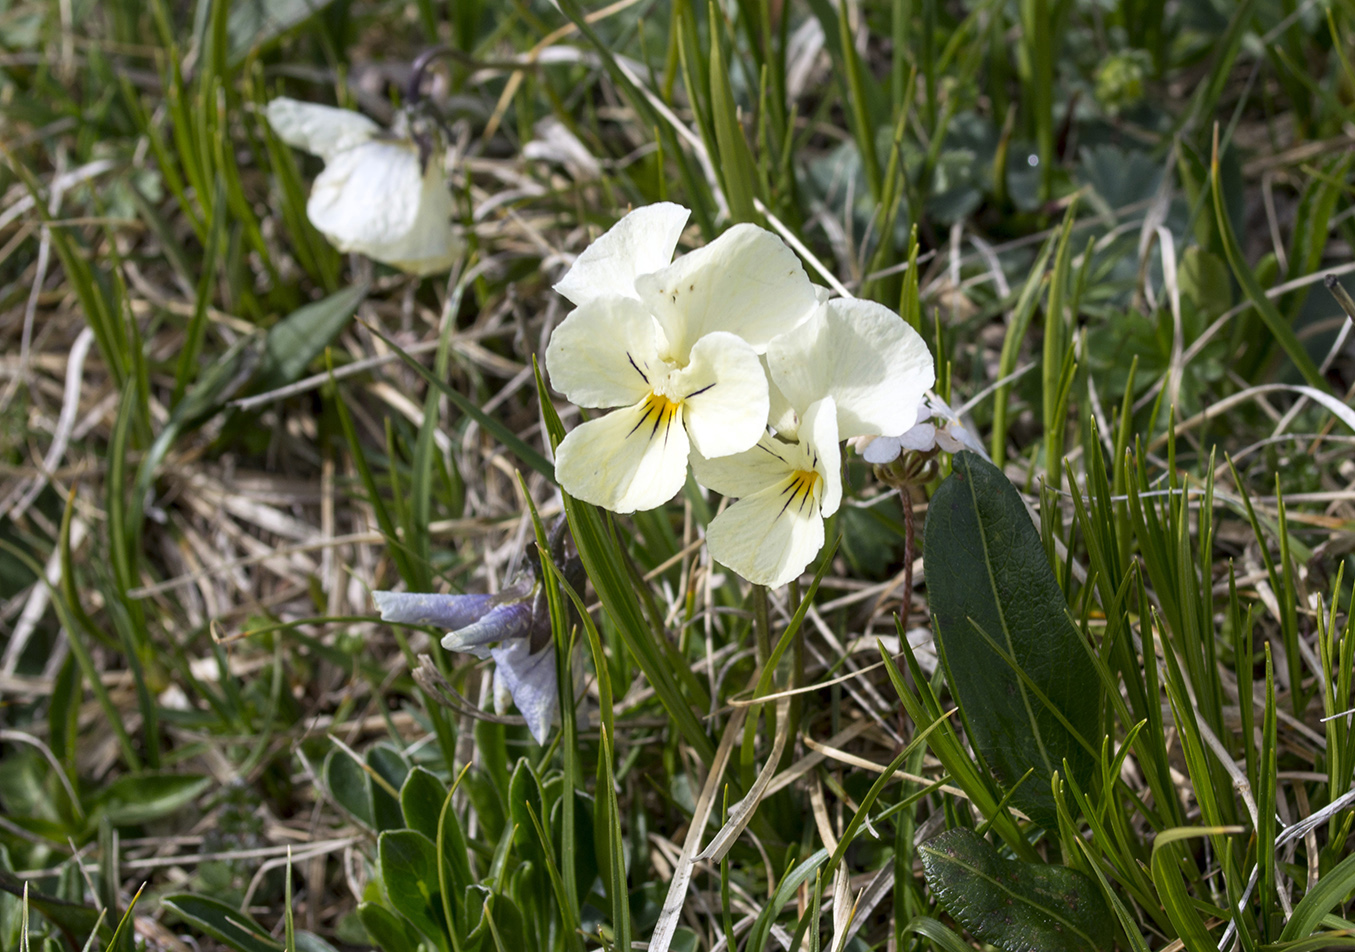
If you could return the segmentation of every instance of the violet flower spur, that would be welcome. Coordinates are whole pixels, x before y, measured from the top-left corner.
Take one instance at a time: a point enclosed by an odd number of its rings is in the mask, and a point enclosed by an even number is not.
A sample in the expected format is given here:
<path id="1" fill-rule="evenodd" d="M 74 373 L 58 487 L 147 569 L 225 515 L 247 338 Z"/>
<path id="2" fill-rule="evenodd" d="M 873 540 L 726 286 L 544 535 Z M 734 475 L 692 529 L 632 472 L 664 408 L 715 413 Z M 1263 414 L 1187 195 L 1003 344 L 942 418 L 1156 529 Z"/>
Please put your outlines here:
<path id="1" fill-rule="evenodd" d="M 427 625 L 448 630 L 440 643 L 448 650 L 467 653 L 495 661 L 493 693 L 497 713 L 504 713 L 509 696 L 524 718 L 534 739 L 543 745 L 558 711 L 558 683 L 547 602 L 535 560 L 511 585 L 496 594 L 438 594 L 373 591 L 373 598 L 384 621 L 412 625 Z M 565 562 L 565 575 L 570 584 L 581 589 L 583 578 L 581 564 L 576 556 Z"/>

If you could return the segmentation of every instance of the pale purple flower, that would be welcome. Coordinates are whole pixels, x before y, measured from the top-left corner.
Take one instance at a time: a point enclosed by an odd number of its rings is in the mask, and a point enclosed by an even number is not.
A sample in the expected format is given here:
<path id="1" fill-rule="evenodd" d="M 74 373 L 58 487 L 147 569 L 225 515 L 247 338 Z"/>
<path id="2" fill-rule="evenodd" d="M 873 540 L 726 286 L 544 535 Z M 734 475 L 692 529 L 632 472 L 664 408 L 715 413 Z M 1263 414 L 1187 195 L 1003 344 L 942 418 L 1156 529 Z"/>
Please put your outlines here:
<path id="1" fill-rule="evenodd" d="M 976 437 L 964 426 L 957 413 L 937 395 L 929 391 L 925 394 L 913 426 L 897 435 L 876 437 L 856 445 L 864 459 L 873 464 L 882 465 L 894 461 L 902 453 L 943 451 L 951 454 L 967 449 L 988 459 L 986 450 Z"/>

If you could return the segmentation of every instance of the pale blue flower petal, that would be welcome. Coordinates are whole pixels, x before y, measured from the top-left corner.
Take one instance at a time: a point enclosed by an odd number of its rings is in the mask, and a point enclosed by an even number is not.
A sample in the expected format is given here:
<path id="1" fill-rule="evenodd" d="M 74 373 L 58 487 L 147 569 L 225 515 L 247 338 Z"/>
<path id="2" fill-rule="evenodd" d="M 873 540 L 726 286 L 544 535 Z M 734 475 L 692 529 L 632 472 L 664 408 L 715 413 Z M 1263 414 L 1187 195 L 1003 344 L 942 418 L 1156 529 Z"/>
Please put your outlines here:
<path id="1" fill-rule="evenodd" d="M 558 684 L 553 645 L 549 645 L 535 654 L 531 654 L 529 643 L 521 638 L 491 649 L 491 654 L 496 664 L 496 680 L 501 679 L 511 694 L 515 705 L 526 721 L 529 731 L 539 744 L 545 743 L 558 709 Z"/>
<path id="2" fill-rule="evenodd" d="M 495 596 L 486 594 L 437 594 L 378 591 L 371 594 L 383 621 L 414 625 L 427 625 L 449 630 L 463 628 L 477 621 L 492 608 Z"/>

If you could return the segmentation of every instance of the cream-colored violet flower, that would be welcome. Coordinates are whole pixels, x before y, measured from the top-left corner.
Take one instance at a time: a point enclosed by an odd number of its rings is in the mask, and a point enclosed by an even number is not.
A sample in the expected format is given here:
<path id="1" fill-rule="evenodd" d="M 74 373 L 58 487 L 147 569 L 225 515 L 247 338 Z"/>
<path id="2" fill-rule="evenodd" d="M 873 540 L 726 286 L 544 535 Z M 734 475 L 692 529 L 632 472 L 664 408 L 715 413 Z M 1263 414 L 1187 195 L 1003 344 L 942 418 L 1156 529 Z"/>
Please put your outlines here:
<path id="1" fill-rule="evenodd" d="M 813 403 L 802 415 L 798 432 L 787 437 L 765 433 L 753 449 L 736 455 L 712 460 L 693 454 L 693 472 L 700 485 L 738 500 L 718 515 L 707 528 L 706 540 L 711 557 L 752 582 L 774 588 L 799 577 L 822 547 L 825 539 L 824 518 L 836 512 L 842 498 L 841 462 L 837 421 L 839 412 L 831 395 Z"/>
<path id="2" fill-rule="evenodd" d="M 361 253 L 415 275 L 425 275 L 447 270 L 461 251 L 461 243 L 451 223 L 455 213 L 443 165 L 443 150 L 435 130 L 421 130 L 415 135 L 407 115 L 401 112 L 391 132 L 356 112 L 278 97 L 267 104 L 266 117 L 277 135 L 287 144 L 319 156 L 327 164 L 313 184 L 306 211 L 316 228 L 340 251 Z"/>
<path id="3" fill-rule="evenodd" d="M 749 450 L 764 433 L 769 410 L 767 378 L 759 357 L 775 337 L 809 319 L 819 300 L 797 257 L 779 238 L 753 225 L 736 225 L 715 241 L 669 263 L 689 212 L 677 205 L 662 203 L 634 210 L 586 249 L 555 288 L 577 306 L 553 333 L 545 358 L 552 386 L 582 408 L 622 408 L 576 427 L 556 449 L 556 476 L 565 493 L 619 513 L 655 508 L 673 497 L 684 484 L 691 450 L 710 460 Z"/>
<path id="4" fill-rule="evenodd" d="M 913 423 L 925 391 L 935 381 L 932 357 L 922 338 L 893 311 L 872 302 L 853 299 L 828 300 L 804 323 L 771 341 L 765 354 L 770 377 L 772 435 L 765 435 L 753 450 L 716 461 L 693 457 L 693 472 L 701 485 L 739 499 L 710 523 L 706 539 L 712 557 L 754 583 L 776 587 L 801 575 L 824 543 L 824 518 L 837 511 L 842 493 L 839 440 L 902 429 Z"/>
<path id="5" fill-rule="evenodd" d="M 859 448 L 864 459 L 872 464 L 883 465 L 892 462 L 903 452 L 930 452 L 938 450 L 954 454 L 965 448 L 987 459 L 987 451 L 976 437 L 966 428 L 955 410 L 937 395 L 929 391 L 925 395 L 912 426 L 897 435 L 876 437 L 862 442 Z"/>

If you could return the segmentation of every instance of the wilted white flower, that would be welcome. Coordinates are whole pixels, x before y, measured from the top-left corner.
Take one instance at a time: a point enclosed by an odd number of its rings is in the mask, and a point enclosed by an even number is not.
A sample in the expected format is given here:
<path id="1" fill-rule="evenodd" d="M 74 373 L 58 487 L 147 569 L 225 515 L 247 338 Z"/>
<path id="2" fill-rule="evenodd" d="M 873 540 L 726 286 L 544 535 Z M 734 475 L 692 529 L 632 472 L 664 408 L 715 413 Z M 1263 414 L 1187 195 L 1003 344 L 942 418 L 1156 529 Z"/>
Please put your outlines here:
<path id="1" fill-rule="evenodd" d="M 890 463 L 904 452 L 930 452 L 938 450 L 953 454 L 965 448 L 987 459 L 987 452 L 977 438 L 966 428 L 956 412 L 940 397 L 929 391 L 925 395 L 912 426 L 897 435 L 877 437 L 857 445 L 867 462 L 879 465 Z"/>
<path id="2" fill-rule="evenodd" d="M 824 518 L 838 511 L 842 492 L 837 408 L 831 395 L 813 403 L 803 415 L 797 432 L 787 437 L 765 434 L 751 451 L 713 460 L 693 455 L 693 472 L 699 484 L 737 500 L 715 518 L 706 531 L 707 544 L 712 558 L 754 583 L 776 588 L 798 577 L 822 547 L 825 539 Z"/>
<path id="3" fill-rule="evenodd" d="M 684 484 L 691 449 L 711 460 L 750 449 L 764 433 L 769 410 L 767 378 L 759 357 L 773 338 L 807 320 L 819 300 L 797 257 L 779 238 L 753 225 L 738 224 L 715 241 L 668 264 L 690 212 L 676 204 L 660 203 L 633 211 L 586 249 L 555 289 L 578 306 L 553 333 L 545 356 L 552 386 L 581 407 L 623 408 L 574 428 L 556 450 L 556 474 L 562 488 L 571 495 L 619 513 L 654 508 L 669 500 Z"/>
<path id="4" fill-rule="evenodd" d="M 424 275 L 449 269 L 462 247 L 452 225 L 454 210 L 443 166 L 443 153 L 435 133 L 414 135 L 403 112 L 390 132 L 356 112 L 278 97 L 267 104 L 266 117 L 276 133 L 287 144 L 319 156 L 327 164 L 313 184 L 306 211 L 314 226 L 340 251 L 361 253 L 410 273 Z"/>

